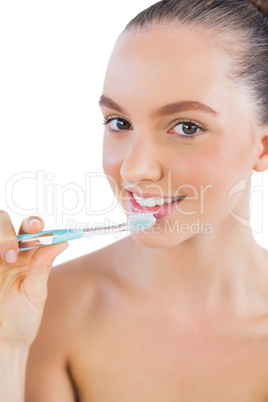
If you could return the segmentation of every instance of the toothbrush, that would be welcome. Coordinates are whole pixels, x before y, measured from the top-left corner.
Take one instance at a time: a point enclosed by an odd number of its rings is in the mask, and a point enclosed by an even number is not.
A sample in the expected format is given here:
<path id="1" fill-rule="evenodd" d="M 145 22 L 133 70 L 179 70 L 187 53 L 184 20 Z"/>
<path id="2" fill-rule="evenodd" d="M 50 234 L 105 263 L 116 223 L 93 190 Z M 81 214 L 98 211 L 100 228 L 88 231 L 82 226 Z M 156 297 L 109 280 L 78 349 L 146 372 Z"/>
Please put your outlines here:
<path id="1" fill-rule="evenodd" d="M 17 235 L 19 246 L 19 251 L 33 249 L 63 242 L 76 239 L 85 237 L 89 235 L 95 235 L 102 234 L 115 233 L 123 231 L 129 231 L 138 232 L 145 229 L 149 228 L 155 224 L 156 220 L 152 213 L 136 213 L 128 217 L 127 222 L 117 225 L 111 226 L 86 229 L 63 229 L 43 231 L 35 234 L 28 233 L 19 235 Z"/>

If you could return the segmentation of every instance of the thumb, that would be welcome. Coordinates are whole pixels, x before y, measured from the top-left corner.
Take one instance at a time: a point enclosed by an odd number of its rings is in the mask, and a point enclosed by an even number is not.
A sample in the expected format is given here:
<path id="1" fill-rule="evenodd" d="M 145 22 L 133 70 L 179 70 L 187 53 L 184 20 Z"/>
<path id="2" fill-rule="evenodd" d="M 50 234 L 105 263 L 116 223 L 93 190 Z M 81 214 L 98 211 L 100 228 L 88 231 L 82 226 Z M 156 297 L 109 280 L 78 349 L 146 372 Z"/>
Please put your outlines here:
<path id="1" fill-rule="evenodd" d="M 29 268 L 26 275 L 22 285 L 25 293 L 27 297 L 34 306 L 38 308 L 42 308 L 47 296 L 47 283 L 50 271 L 51 271 L 52 265 L 56 257 L 60 254 L 68 247 L 68 242 L 58 244 L 39 248 L 33 255 L 29 264 Z"/>

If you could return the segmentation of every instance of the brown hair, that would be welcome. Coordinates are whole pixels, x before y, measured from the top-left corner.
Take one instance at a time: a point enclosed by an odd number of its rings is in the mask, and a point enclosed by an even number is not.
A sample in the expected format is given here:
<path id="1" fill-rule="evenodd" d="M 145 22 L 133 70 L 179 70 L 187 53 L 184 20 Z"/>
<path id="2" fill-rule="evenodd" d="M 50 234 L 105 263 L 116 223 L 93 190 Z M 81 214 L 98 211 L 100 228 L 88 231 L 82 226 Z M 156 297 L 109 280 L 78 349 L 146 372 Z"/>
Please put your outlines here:
<path id="1" fill-rule="evenodd" d="M 266 17 L 267 19 L 268 17 L 268 1 L 266 0 L 247 0 L 256 6 L 259 11 L 263 13 Z"/>
<path id="2" fill-rule="evenodd" d="M 268 124 L 268 0 L 162 0 L 141 12 L 126 25 L 125 31 L 138 31 L 161 25 L 168 26 L 175 23 L 190 28 L 200 28 L 209 35 L 210 40 L 216 39 L 218 43 L 222 43 L 225 49 L 232 57 L 233 63 L 228 75 L 239 87 L 246 90 L 254 104 L 259 124 Z"/>

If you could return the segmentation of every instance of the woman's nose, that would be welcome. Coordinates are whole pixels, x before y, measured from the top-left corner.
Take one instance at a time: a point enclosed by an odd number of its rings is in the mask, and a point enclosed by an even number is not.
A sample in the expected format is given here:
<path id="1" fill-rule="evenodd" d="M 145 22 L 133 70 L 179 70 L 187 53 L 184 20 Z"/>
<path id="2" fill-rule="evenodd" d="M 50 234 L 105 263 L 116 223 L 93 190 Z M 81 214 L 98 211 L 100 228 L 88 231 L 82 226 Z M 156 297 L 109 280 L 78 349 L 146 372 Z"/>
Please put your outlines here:
<path id="1" fill-rule="evenodd" d="M 120 169 L 120 173 L 125 182 L 130 183 L 137 183 L 143 180 L 147 180 L 156 182 L 161 178 L 162 174 L 162 169 L 161 164 L 157 157 L 159 154 L 156 145 L 149 141 L 144 141 L 140 138 L 138 142 L 134 140 L 130 146 L 122 164 Z"/>

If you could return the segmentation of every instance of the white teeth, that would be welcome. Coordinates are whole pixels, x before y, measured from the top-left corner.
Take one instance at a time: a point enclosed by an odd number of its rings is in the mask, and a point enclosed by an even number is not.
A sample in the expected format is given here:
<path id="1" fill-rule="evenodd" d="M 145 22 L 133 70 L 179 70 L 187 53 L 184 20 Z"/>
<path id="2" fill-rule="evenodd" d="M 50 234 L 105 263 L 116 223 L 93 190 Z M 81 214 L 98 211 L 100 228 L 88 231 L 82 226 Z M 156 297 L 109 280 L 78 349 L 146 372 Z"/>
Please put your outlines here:
<path id="1" fill-rule="evenodd" d="M 133 196 L 137 203 L 142 206 L 145 207 L 155 207 L 156 205 L 160 206 L 164 205 L 164 203 L 170 204 L 173 202 L 177 201 L 182 197 L 166 198 L 147 198 L 145 199 L 140 197 L 133 193 Z"/>

